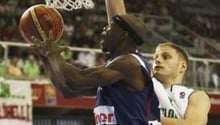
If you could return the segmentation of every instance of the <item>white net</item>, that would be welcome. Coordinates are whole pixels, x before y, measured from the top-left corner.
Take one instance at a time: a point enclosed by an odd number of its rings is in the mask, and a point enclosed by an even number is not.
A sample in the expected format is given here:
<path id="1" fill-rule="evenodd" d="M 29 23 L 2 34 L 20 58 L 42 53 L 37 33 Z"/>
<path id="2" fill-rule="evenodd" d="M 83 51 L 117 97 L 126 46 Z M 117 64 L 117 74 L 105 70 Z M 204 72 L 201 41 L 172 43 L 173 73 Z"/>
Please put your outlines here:
<path id="1" fill-rule="evenodd" d="M 94 6 L 94 4 L 92 0 L 44 0 L 46 1 L 46 5 L 50 7 L 53 7 L 58 9 L 62 9 L 68 11 L 72 11 L 74 9 L 80 9 L 84 7 L 86 9 L 92 9 Z"/>

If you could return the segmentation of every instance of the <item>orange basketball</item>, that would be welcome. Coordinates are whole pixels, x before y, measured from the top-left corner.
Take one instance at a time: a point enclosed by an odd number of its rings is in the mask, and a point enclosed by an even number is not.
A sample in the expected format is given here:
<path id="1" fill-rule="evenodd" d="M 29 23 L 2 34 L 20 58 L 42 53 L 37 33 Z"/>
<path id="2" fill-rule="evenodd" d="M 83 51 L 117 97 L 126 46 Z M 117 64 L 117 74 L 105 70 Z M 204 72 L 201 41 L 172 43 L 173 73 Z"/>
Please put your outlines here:
<path id="1" fill-rule="evenodd" d="M 49 35 L 49 31 L 51 31 L 53 35 L 55 41 L 58 41 L 62 35 L 63 33 L 64 26 L 64 22 L 62 17 L 60 13 L 54 8 L 50 8 L 45 5 L 41 4 L 37 5 L 35 5 L 27 9 L 22 15 L 20 19 L 19 25 L 19 29 L 21 33 L 22 36 L 26 42 L 33 43 L 32 39 L 32 35 L 33 36 L 42 41 L 46 39 Z M 43 32 L 45 32 L 45 36 Z"/>

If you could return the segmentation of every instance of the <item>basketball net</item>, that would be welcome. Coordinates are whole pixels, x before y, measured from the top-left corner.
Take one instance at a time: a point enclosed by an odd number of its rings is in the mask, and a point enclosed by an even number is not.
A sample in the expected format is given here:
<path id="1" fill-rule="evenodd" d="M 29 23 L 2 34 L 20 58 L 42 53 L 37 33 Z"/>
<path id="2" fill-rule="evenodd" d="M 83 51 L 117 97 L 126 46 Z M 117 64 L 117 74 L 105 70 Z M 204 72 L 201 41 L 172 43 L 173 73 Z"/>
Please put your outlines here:
<path id="1" fill-rule="evenodd" d="M 58 9 L 62 9 L 68 11 L 72 11 L 74 9 L 80 9 L 84 7 L 86 9 L 92 9 L 94 6 L 94 4 L 92 0 L 45 0 L 47 6 L 50 7 L 56 8 Z"/>

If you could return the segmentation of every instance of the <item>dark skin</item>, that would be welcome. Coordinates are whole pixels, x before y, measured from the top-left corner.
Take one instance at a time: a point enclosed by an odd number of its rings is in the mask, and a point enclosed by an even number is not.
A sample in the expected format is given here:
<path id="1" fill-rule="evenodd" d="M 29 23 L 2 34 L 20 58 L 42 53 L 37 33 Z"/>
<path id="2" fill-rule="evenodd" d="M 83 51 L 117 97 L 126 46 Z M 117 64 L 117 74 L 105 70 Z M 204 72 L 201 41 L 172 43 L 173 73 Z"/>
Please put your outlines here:
<path id="1" fill-rule="evenodd" d="M 99 66 L 91 68 L 83 69 L 78 68 L 72 64 L 66 63 L 60 55 L 60 52 L 67 48 L 62 48 L 57 45 L 53 40 L 52 34 L 45 42 L 41 42 L 33 37 L 33 41 L 40 44 L 32 46 L 36 53 L 36 54 L 40 56 L 44 64 L 44 66 L 54 86 L 66 97 L 71 97 L 80 95 L 84 95 L 82 93 L 87 90 L 95 87 L 108 85 L 121 80 L 125 87 L 133 91 L 141 91 L 145 88 L 145 84 L 144 75 L 141 68 L 140 63 L 132 56 L 128 54 L 136 51 L 136 47 L 129 37 L 127 32 L 123 30 L 115 24 L 112 24 L 110 28 L 103 34 L 105 38 L 102 44 L 104 50 L 110 53 L 110 58 L 112 58 L 112 63 L 105 67 L 103 66 Z"/>

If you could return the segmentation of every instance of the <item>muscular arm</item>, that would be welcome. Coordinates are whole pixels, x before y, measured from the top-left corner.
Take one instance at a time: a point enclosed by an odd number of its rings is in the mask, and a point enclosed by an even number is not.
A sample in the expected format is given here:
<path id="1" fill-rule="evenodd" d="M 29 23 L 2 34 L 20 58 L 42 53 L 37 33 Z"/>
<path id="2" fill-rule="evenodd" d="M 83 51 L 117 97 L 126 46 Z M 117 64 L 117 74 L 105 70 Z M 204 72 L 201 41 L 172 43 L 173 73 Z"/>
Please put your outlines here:
<path id="1" fill-rule="evenodd" d="M 116 81 L 123 79 L 123 76 L 119 71 L 104 67 L 98 67 L 86 69 L 80 69 L 71 64 L 67 63 L 58 55 L 50 55 L 47 59 L 47 61 L 44 61 L 45 67 L 47 67 L 47 70 L 52 82 L 55 86 L 58 89 L 65 95 L 67 92 L 67 90 L 71 91 L 74 93 L 79 91 L 84 90 L 90 89 L 95 87 L 110 84 Z"/>
<path id="2" fill-rule="evenodd" d="M 189 102 L 185 115 L 183 119 L 178 119 L 162 117 L 161 120 L 162 125 L 206 125 L 208 120 L 208 114 L 210 107 L 210 101 L 208 95 L 201 91 L 200 91 L 193 93 L 190 97 Z"/>
<path id="3" fill-rule="evenodd" d="M 39 45 L 33 45 L 32 47 L 36 54 L 40 57 L 49 76 L 54 86 L 66 97 L 70 97 L 78 95 L 83 91 L 83 92 L 89 89 L 99 87 L 97 86 L 102 86 L 107 85 L 119 80 L 123 80 L 125 75 L 121 73 L 116 67 L 120 67 L 120 64 L 117 64 L 113 67 L 105 67 L 101 66 L 93 68 L 85 69 L 81 69 L 76 66 L 72 64 L 66 63 L 62 57 L 61 57 L 60 53 L 63 49 L 56 44 L 53 40 L 48 39 L 46 42 L 42 42 L 38 41 Z"/>
<path id="4" fill-rule="evenodd" d="M 105 0 L 107 15 L 108 19 L 108 23 L 110 26 L 111 22 L 111 18 L 116 15 L 121 15 L 126 14 L 126 10 L 124 2 L 124 0 Z"/>
<path id="5" fill-rule="evenodd" d="M 72 64 L 66 63 L 60 55 L 59 52 L 59 47 L 53 42 L 51 42 L 47 41 L 49 42 L 45 42 L 38 48 L 36 48 L 39 56 L 40 56 L 46 70 L 53 84 L 64 96 L 69 97 L 77 95 L 79 95 L 81 91 L 83 92 L 89 89 L 98 87 L 99 86 L 104 86 L 121 80 L 122 81 L 130 88 L 134 90 L 142 90 L 144 87 L 144 77 L 142 72 L 140 66 L 139 62 L 132 56 L 126 55 L 128 56 L 122 56 L 115 59 L 106 67 L 102 66 L 91 68 L 86 69 L 82 69 L 78 68 Z M 45 50 L 41 48 L 45 48 L 46 52 L 45 51 L 41 52 L 43 50 Z M 44 54 L 46 53 L 50 53 L 48 54 Z"/>

